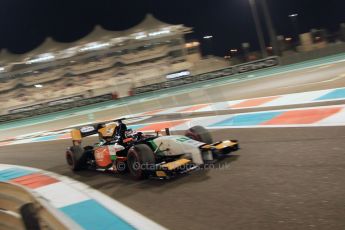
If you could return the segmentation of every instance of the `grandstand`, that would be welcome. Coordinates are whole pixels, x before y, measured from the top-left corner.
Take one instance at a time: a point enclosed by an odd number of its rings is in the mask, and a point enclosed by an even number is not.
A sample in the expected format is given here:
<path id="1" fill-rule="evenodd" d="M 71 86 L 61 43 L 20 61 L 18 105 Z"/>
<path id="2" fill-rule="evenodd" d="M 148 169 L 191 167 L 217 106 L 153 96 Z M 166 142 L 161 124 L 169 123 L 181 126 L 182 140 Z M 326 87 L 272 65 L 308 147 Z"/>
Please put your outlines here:
<path id="1" fill-rule="evenodd" d="M 60 43 L 49 38 L 36 49 L 25 54 L 18 55 L 12 54 L 3 49 L 0 55 L 0 114 L 4 114 L 13 109 L 59 99 L 78 96 L 85 98 L 114 93 L 119 97 L 128 96 L 133 88 L 149 84 L 162 82 L 166 81 L 169 74 L 193 69 L 194 63 L 200 59 L 199 42 L 186 43 L 184 35 L 193 31 L 192 29 L 181 25 L 170 25 L 157 20 L 151 15 L 147 15 L 143 21 L 136 26 L 124 31 L 108 31 L 98 26 L 88 35 L 78 41 L 71 43 Z"/>

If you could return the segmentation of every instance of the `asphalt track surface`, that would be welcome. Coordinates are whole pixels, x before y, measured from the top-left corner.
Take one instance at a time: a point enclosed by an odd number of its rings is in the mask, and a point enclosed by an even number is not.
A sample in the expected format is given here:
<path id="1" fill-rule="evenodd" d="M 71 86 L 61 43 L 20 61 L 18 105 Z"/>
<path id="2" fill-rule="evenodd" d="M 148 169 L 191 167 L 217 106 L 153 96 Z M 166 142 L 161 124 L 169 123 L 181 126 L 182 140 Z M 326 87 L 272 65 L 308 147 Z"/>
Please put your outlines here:
<path id="1" fill-rule="evenodd" d="M 1 162 L 35 167 L 65 175 L 87 184 L 101 191 L 161 224 L 171 229 L 326 229 L 339 230 L 345 228 L 345 185 L 344 181 L 345 169 L 345 127 L 315 127 L 311 128 L 236 129 L 217 131 L 213 133 L 214 139 L 237 138 L 241 141 L 241 149 L 232 156 L 219 162 L 213 169 L 199 171 L 167 181 L 148 180 L 144 181 L 134 181 L 128 176 L 123 176 L 91 171 L 84 171 L 74 174 L 67 167 L 64 158 L 64 149 L 70 144 L 68 140 L 3 147 L 0 150 Z"/>
<path id="2" fill-rule="evenodd" d="M 66 165 L 64 157 L 65 148 L 71 143 L 67 140 L 0 147 L 0 162 L 35 167 L 65 175 L 85 183 L 103 192 L 170 229 L 329 229 L 336 230 L 345 229 L 345 185 L 344 181 L 345 169 L 345 127 L 310 127 L 306 128 L 267 128 L 214 130 L 212 134 L 215 140 L 228 139 L 240 139 L 241 149 L 230 157 L 219 162 L 214 168 L 198 171 L 167 181 L 146 180 L 142 181 L 134 181 L 129 176 L 89 171 L 72 173 Z M 342 76 L 345 72 L 344 63 L 318 68 L 227 85 L 202 89 L 191 94 L 160 99 L 140 106 L 167 105 L 175 100 L 190 104 L 282 94 L 332 88 L 345 86 L 345 80 Z M 64 120 L 51 123 L 42 124 L 35 128 L 50 128 L 69 125 Z M 108 111 L 109 114 L 96 114 L 97 118 L 113 114 L 114 111 Z M 77 117 L 70 119 L 75 123 L 83 120 Z M 24 127 L 24 132 L 33 131 L 32 127 Z M 87 139 L 91 144 L 96 139 Z"/>

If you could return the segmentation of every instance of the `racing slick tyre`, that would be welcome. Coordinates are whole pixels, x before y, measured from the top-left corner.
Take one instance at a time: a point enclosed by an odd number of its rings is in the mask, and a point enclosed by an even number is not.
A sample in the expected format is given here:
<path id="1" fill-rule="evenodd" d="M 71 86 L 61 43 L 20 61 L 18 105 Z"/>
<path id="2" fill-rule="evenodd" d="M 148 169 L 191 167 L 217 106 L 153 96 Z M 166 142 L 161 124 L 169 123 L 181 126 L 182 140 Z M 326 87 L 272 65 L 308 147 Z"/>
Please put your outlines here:
<path id="1" fill-rule="evenodd" d="M 155 165 L 155 159 L 154 154 L 150 147 L 148 145 L 144 144 L 139 144 L 130 148 L 128 152 L 127 159 L 127 163 L 130 173 L 134 178 L 138 180 L 143 179 L 148 177 L 148 167 L 151 167 Z"/>
<path id="2" fill-rule="evenodd" d="M 212 144 L 213 142 L 212 136 L 211 135 L 209 131 L 205 128 L 201 126 L 194 126 L 192 127 L 186 131 L 185 136 L 186 136 L 194 140 L 206 143 L 207 144 Z"/>
<path id="3" fill-rule="evenodd" d="M 77 171 L 86 168 L 87 164 L 86 163 L 86 158 L 84 153 L 84 149 L 79 146 L 74 146 L 72 147 L 66 151 L 66 159 L 67 163 L 73 171 Z"/>

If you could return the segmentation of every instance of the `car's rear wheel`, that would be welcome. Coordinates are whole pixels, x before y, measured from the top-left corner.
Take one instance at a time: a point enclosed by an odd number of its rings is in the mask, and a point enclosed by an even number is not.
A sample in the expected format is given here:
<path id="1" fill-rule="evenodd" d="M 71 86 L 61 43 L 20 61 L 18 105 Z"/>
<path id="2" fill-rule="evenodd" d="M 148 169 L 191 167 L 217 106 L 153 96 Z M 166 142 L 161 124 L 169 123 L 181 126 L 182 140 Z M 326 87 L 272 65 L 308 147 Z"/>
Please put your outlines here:
<path id="1" fill-rule="evenodd" d="M 201 126 L 194 126 L 192 127 L 186 131 L 185 136 L 186 136 L 194 140 L 206 143 L 207 144 L 211 144 L 213 143 L 213 139 L 209 131 L 205 128 Z"/>
<path id="2" fill-rule="evenodd" d="M 122 161 L 116 160 L 115 163 L 117 173 L 122 174 L 124 174 L 128 172 L 128 167 L 126 162 L 124 161 Z"/>
<path id="3" fill-rule="evenodd" d="M 74 147 L 70 147 L 66 152 L 66 159 L 67 163 L 73 171 L 77 171 L 86 168 L 87 164 L 86 163 L 86 157 L 84 151 L 84 149 L 79 146 L 72 146 Z"/>
<path id="4" fill-rule="evenodd" d="M 127 164 L 130 172 L 133 177 L 138 180 L 143 179 L 148 177 L 148 172 L 152 166 L 153 168 L 155 164 L 155 159 L 154 154 L 152 150 L 148 145 L 144 144 L 139 144 L 130 148 L 128 152 L 127 159 Z"/>

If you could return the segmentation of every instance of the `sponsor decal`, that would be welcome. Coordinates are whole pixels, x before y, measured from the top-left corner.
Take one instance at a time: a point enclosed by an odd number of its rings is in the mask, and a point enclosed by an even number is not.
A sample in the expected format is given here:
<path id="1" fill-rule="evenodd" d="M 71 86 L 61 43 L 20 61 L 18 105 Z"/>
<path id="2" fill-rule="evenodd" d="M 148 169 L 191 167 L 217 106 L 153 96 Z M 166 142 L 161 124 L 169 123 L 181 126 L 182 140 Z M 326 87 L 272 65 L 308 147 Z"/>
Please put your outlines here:
<path id="1" fill-rule="evenodd" d="M 83 99 L 83 96 L 79 95 L 81 96 L 75 96 L 52 101 L 47 102 L 43 103 L 37 104 L 32 105 L 18 108 L 9 110 L 10 115 L 11 114 L 23 112 L 27 112 L 36 110 L 52 106 L 54 106 L 69 103 L 77 101 Z"/>
<path id="2" fill-rule="evenodd" d="M 169 74 L 165 77 L 168 79 L 173 79 L 182 77 L 190 75 L 190 72 L 187 70 L 185 70 L 180 72 Z"/>
<path id="3" fill-rule="evenodd" d="M 0 116 L 0 122 L 5 122 L 18 119 L 30 117 L 39 115 L 68 109 L 96 103 L 108 101 L 112 99 L 111 94 L 107 94 L 99 96 L 90 98 L 85 98 L 81 95 L 68 98 L 65 98 L 48 102 L 18 108 L 10 109 L 8 110 L 8 114 Z"/>
<path id="4" fill-rule="evenodd" d="M 77 100 L 79 100 L 83 99 L 83 96 L 74 96 L 76 97 L 65 98 L 53 101 L 47 103 L 47 106 L 52 106 L 66 103 L 73 102 Z"/>
<path id="5" fill-rule="evenodd" d="M 96 129 L 92 126 L 85 126 L 80 129 L 80 130 L 82 133 L 86 133 L 94 131 Z"/>
<path id="6" fill-rule="evenodd" d="M 187 137 L 180 137 L 176 139 L 176 141 L 181 142 L 185 142 L 191 140 Z"/>
<path id="7" fill-rule="evenodd" d="M 10 110 L 9 111 L 10 115 L 12 113 L 17 113 L 31 111 L 38 109 L 43 107 L 43 104 L 37 104 L 39 105 L 35 105 L 24 107 L 19 108 Z"/>

